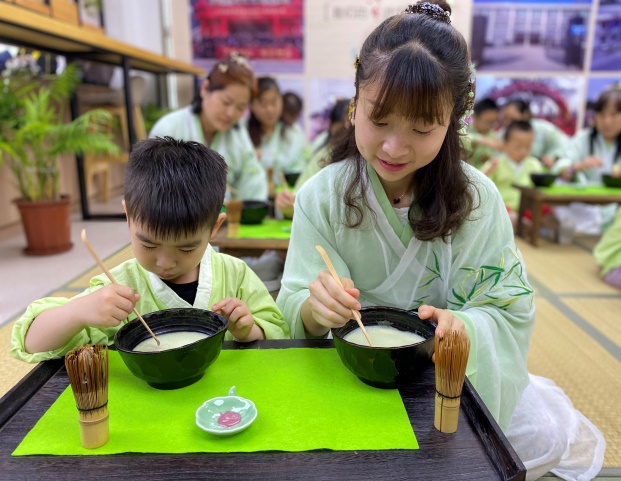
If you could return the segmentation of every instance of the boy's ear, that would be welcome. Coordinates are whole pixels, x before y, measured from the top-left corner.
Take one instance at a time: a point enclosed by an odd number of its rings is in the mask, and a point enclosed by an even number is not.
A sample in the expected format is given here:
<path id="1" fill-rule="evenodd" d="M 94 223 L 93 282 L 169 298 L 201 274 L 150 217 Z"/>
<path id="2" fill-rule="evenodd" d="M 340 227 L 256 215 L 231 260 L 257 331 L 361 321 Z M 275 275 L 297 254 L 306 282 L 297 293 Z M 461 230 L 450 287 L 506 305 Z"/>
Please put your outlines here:
<path id="1" fill-rule="evenodd" d="M 123 209 L 126 216 L 126 220 L 129 224 L 129 219 L 127 214 L 127 210 L 125 201 L 123 198 L 122 203 Z"/>
<path id="2" fill-rule="evenodd" d="M 226 214 L 224 213 L 220 213 L 215 223 L 210 236 L 210 240 L 214 238 L 216 235 L 219 229 L 226 218 Z"/>

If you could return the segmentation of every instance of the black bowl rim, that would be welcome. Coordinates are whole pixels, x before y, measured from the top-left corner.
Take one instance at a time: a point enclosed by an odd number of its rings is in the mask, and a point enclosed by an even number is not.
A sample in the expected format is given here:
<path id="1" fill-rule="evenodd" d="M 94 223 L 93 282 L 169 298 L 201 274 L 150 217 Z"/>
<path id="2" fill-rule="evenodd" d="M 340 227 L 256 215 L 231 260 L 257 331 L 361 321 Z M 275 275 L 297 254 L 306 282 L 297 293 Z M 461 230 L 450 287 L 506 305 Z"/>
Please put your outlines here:
<path id="1" fill-rule="evenodd" d="M 244 200 L 242 206 L 242 210 L 245 209 L 256 209 L 269 208 L 269 203 L 265 201 L 259 200 Z"/>
<path id="2" fill-rule="evenodd" d="M 334 338 L 348 345 L 369 350 L 398 350 L 419 345 L 433 340 L 434 335 L 421 341 L 414 343 L 400 346 L 386 347 L 372 347 L 350 342 L 341 337 L 338 332 L 350 322 L 358 323 L 354 320 L 350 320 L 347 324 L 339 328 L 330 329 Z M 361 313 L 371 311 L 382 310 L 411 316 L 419 320 L 424 323 L 428 323 L 430 327 L 436 328 L 437 324 L 433 321 L 421 320 L 416 310 L 408 310 L 387 306 L 368 306 L 361 309 Z"/>
<path id="3" fill-rule="evenodd" d="M 167 313 L 180 310 L 189 311 L 187 310 L 208 312 L 212 313 L 216 318 L 224 321 L 222 325 L 213 334 L 209 335 L 205 338 L 199 339 L 189 344 L 174 348 L 155 351 L 137 351 L 125 348 L 117 344 L 117 335 L 124 329 L 130 329 L 126 326 L 141 324 L 142 326 L 140 319 L 136 318 L 124 324 L 121 328 L 117 330 L 114 336 L 114 346 L 116 350 L 122 352 L 140 356 L 166 353 L 197 344 L 213 338 L 219 335 L 227 330 L 229 322 L 225 317 L 212 311 L 203 309 L 193 308 L 174 308 L 164 309 L 146 314 L 142 316 L 148 326 L 148 319 L 156 314 Z M 190 329 L 185 329 L 185 331 L 194 332 L 202 332 L 200 331 L 194 331 Z M 149 334 L 142 342 L 147 339 L 151 337 Z M 153 333 L 157 335 L 157 331 Z M 171 332 L 178 332 L 173 330 Z"/>

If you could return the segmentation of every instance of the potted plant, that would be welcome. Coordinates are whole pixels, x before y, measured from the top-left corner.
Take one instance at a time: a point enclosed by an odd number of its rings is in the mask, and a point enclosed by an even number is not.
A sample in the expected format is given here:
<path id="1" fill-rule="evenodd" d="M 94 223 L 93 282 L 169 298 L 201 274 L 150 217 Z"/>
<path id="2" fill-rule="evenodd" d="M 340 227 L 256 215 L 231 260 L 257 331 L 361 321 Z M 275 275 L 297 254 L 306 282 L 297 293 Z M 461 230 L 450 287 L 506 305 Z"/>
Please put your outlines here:
<path id="1" fill-rule="evenodd" d="M 59 173 L 57 164 L 58 156 L 67 153 L 103 153 L 113 155 L 118 153 L 119 149 L 105 129 L 111 121 L 110 113 L 102 110 L 89 111 L 69 123 L 63 123 L 65 105 L 80 82 L 77 66 L 69 64 L 62 73 L 49 79 L 38 76 L 35 66 L 28 67 L 29 59 L 21 59 L 17 67 L 9 61 L 0 84 L 0 152 L 7 162 L 15 177 L 20 196 L 15 202 L 19 208 L 28 244 L 25 253 L 32 255 L 43 255 L 64 252 L 72 247 L 70 232 L 70 197 L 59 193 Z"/>

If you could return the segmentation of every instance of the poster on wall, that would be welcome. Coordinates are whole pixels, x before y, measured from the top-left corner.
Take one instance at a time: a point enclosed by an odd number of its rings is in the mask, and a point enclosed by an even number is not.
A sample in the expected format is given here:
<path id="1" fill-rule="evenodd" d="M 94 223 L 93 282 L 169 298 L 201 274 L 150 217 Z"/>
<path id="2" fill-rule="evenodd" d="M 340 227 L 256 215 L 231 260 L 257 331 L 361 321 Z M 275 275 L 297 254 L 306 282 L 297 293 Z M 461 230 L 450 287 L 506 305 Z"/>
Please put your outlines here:
<path id="1" fill-rule="evenodd" d="M 351 99 L 355 93 L 352 75 L 352 79 L 314 79 L 310 80 L 309 89 L 309 97 L 306 102 L 309 118 L 309 129 L 308 127 L 309 140 L 313 140 L 318 134 L 328 128 L 329 122 L 329 115 L 335 103 L 342 99 Z"/>
<path id="2" fill-rule="evenodd" d="M 606 90 L 610 88 L 616 88 L 621 89 L 621 78 L 617 77 L 615 78 L 611 77 L 609 78 L 591 78 L 588 83 L 587 88 L 586 110 L 584 120 L 584 127 L 588 127 L 592 125 L 595 112 L 596 103 L 600 95 Z"/>
<path id="3" fill-rule="evenodd" d="M 569 135 L 573 135 L 576 130 L 577 115 L 580 108 L 580 91 L 583 80 L 581 77 L 525 78 L 514 78 L 479 75 L 476 82 L 476 97 L 477 101 L 487 97 L 494 99 L 500 106 L 512 99 L 519 98 L 529 102 L 533 116 L 548 120 Z"/>
<path id="4" fill-rule="evenodd" d="M 256 73 L 302 73 L 304 66 L 304 0 L 190 0 L 193 57 L 195 65 L 209 70 L 217 60 L 227 57 L 231 52 L 239 52 L 249 58 Z"/>
<path id="5" fill-rule="evenodd" d="M 600 0 L 597 14 L 593 48 L 593 54 L 591 64 L 591 71 L 621 71 L 621 0 Z"/>
<path id="6" fill-rule="evenodd" d="M 471 45 L 473 59 L 479 71 L 531 72 L 540 71 L 581 71 L 584 65 L 585 47 L 591 7 L 591 0 L 540 0 L 536 2 L 524 0 L 474 0 Z"/>

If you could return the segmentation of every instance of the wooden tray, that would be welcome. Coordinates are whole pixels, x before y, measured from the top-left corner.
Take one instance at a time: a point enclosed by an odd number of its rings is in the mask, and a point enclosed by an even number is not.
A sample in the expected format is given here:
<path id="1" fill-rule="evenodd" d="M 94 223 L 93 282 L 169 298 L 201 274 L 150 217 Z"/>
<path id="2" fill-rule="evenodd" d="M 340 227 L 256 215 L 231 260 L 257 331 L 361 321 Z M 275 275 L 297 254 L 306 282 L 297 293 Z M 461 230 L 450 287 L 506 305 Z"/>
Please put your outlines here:
<path id="1" fill-rule="evenodd" d="M 0 471 L 5 479 L 81 480 L 88 476 L 100 476 L 107 479 L 118 477 L 134 480 L 175 479 L 224 479 L 315 480 L 351 480 L 372 479 L 376 481 L 414 478 L 424 480 L 488 480 L 519 481 L 525 479 L 525 468 L 469 382 L 465 382 L 458 432 L 450 435 L 439 433 L 433 426 L 435 382 L 433 368 L 428 369 L 418 380 L 400 391 L 420 446 L 418 451 L 345 451 L 279 452 L 163 455 L 159 454 L 122 454 L 107 456 L 38 456 L 12 457 L 11 453 L 45 412 L 69 384 L 62 359 L 42 363 L 0 400 Z M 244 345 L 229 341 L 224 343 L 224 349 L 333 347 L 333 341 L 290 340 L 286 341 L 262 341 Z"/>

